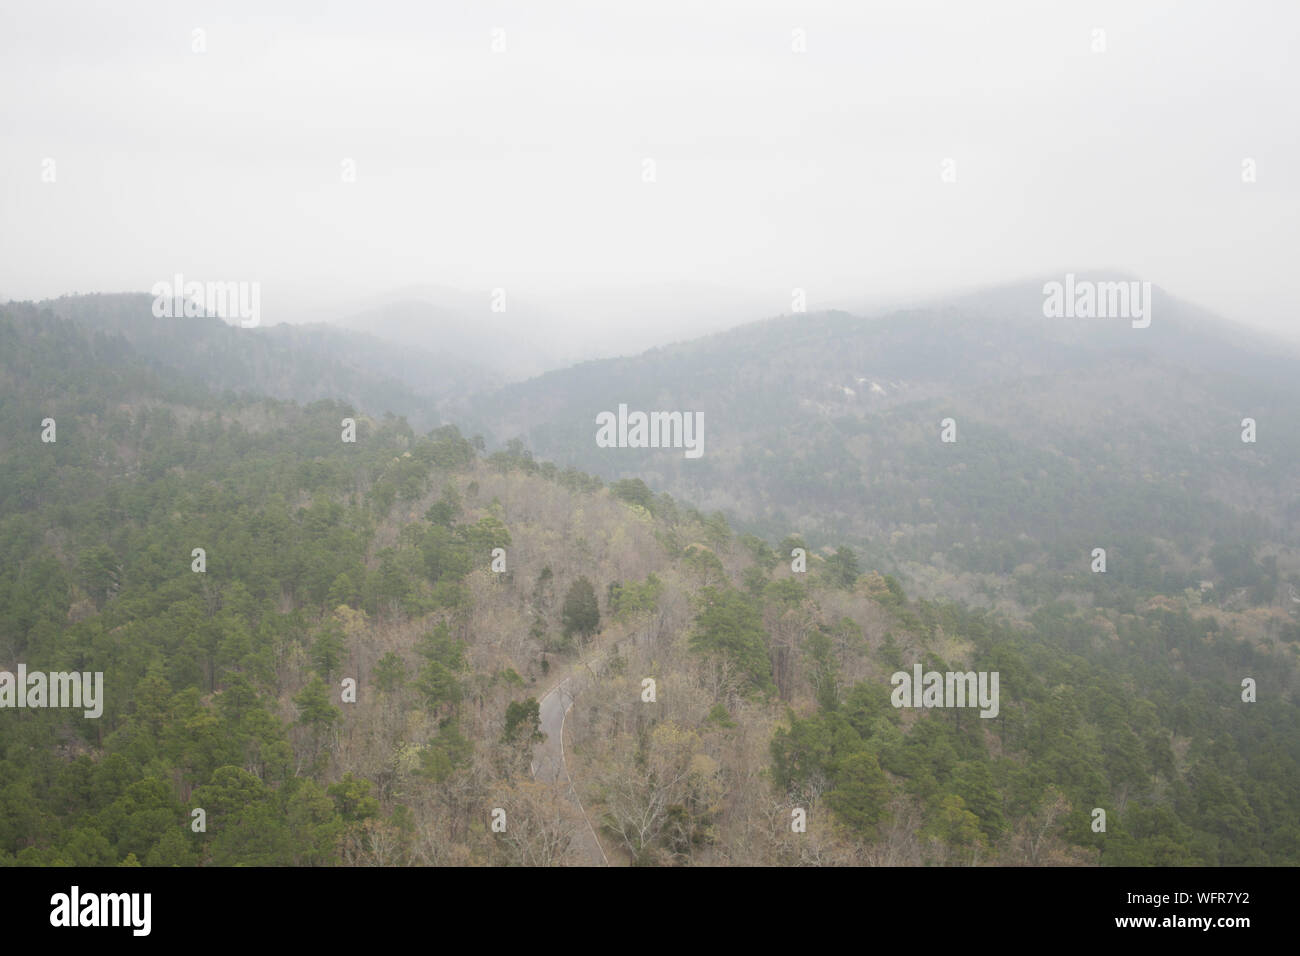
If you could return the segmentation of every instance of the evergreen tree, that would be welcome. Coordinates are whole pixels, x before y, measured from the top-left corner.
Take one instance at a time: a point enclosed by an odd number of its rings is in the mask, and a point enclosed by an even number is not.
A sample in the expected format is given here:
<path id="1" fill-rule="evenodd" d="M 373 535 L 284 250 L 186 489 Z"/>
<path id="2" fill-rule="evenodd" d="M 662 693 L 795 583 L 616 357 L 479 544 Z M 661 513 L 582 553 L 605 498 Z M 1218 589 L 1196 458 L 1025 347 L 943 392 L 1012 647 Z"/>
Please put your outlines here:
<path id="1" fill-rule="evenodd" d="M 585 577 L 579 577 L 568 589 L 562 608 L 562 622 L 565 635 L 571 637 L 575 634 L 585 638 L 597 632 L 600 622 L 600 615 L 595 590 L 591 582 Z"/>

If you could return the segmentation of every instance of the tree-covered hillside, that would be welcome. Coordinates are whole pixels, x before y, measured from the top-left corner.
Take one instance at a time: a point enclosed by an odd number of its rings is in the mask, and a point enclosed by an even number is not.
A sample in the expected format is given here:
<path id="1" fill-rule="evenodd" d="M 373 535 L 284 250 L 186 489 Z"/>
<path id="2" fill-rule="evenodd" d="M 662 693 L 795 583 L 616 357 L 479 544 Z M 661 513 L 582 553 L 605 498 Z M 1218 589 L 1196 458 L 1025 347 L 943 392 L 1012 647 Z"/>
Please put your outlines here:
<path id="1" fill-rule="evenodd" d="M 43 307 L 92 331 L 118 334 L 129 341 L 141 358 L 219 393 L 249 394 L 307 403 L 326 398 L 397 413 L 422 428 L 441 424 L 435 408 L 436 400 L 496 385 L 500 380 L 468 361 L 406 345 L 398 347 L 363 333 L 318 323 L 298 325 L 274 324 L 269 315 L 261 326 L 246 329 L 217 317 L 158 317 L 153 314 L 153 297 L 141 294 L 67 296 L 45 303 L 9 306 L 32 317 Z"/>
<path id="2" fill-rule="evenodd" d="M 536 459 L 517 442 L 490 454 L 452 425 L 416 431 L 404 419 L 330 400 L 306 404 L 214 392 L 160 352 L 145 355 L 126 339 L 23 306 L 0 308 L 0 670 L 103 672 L 104 710 L 0 708 L 0 864 L 149 865 L 524 864 L 581 862 L 577 836 L 590 820 L 612 862 L 644 864 L 1300 864 L 1300 713 L 1295 696 L 1300 628 L 1268 610 L 1269 564 L 1226 542 L 1211 557 L 1226 579 L 1255 595 L 1240 606 L 1111 571 L 1091 579 L 1095 601 L 1042 600 L 1019 618 L 908 595 L 899 580 L 846 541 L 820 552 L 798 533 L 762 539 L 633 478 L 611 483 Z M 999 713 L 893 707 L 890 676 L 919 664 L 926 670 L 999 672 Z M 564 677 L 576 700 L 565 724 L 567 764 L 583 808 L 530 772 L 542 732 L 538 702 Z M 1243 679 L 1257 683 L 1257 700 L 1243 700 Z"/>
<path id="3" fill-rule="evenodd" d="M 1218 322 L 1156 289 L 1151 326 L 1135 330 L 1127 320 L 1045 318 L 1038 286 L 1015 286 L 872 318 L 833 313 L 791 315 L 633 357 L 586 363 L 447 408 L 453 420 L 496 441 L 519 437 L 542 456 L 613 480 L 630 476 L 728 515 L 741 527 L 773 539 L 797 530 L 818 546 L 846 542 L 931 597 L 952 596 L 1024 610 L 1060 596 L 1106 591 L 1097 601 L 1134 600 L 1213 582 L 1215 601 L 1229 599 L 1248 583 L 1214 551 L 1244 552 L 1250 586 L 1267 578 L 1251 602 L 1287 610 L 1288 586 L 1300 586 L 1300 432 L 1290 422 L 1300 399 L 1295 351 Z M 605 448 L 596 443 L 596 415 L 622 405 L 635 410 L 701 412 L 704 420 L 704 455 L 692 460 L 677 449 Z M 1106 547 L 1111 562 L 1104 583 L 1089 574 L 1089 554 Z M 1247 418 L 1254 422 L 1253 442 L 1242 441 Z"/>

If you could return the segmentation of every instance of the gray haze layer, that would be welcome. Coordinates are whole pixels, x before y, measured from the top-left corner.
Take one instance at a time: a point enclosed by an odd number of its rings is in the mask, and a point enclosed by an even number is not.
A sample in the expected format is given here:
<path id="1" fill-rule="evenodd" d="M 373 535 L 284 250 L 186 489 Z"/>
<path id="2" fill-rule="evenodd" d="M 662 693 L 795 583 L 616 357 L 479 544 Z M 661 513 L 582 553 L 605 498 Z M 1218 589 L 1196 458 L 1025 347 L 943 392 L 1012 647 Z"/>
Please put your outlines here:
<path id="1" fill-rule="evenodd" d="M 531 2 L 296 4 L 270 14 L 262 3 L 7 4 L 0 14 L 0 298 L 40 299 L 72 292 L 144 290 L 169 277 L 262 283 L 263 323 L 343 319 L 416 297 L 496 325 L 523 350 L 547 350 L 546 362 L 636 350 L 792 309 L 792 290 L 804 289 L 808 309 L 871 307 L 1009 279 L 1118 268 L 1238 321 L 1295 336 L 1298 235 L 1295 39 L 1300 13 L 1295 3 L 1094 3 Z M 505 290 L 505 312 L 490 310 L 495 289 Z"/>

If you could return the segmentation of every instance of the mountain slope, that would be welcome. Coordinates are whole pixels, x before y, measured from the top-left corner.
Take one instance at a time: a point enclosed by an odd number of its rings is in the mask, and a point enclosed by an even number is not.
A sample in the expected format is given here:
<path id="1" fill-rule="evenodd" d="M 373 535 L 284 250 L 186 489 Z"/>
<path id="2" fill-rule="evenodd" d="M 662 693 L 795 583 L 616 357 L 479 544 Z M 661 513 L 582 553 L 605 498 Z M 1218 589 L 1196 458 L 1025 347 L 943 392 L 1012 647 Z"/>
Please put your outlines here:
<path id="1" fill-rule="evenodd" d="M 397 347 L 368 335 L 322 324 L 282 325 L 245 329 L 216 317 L 164 318 L 152 315 L 152 297 L 141 294 L 71 296 L 39 304 L 10 304 L 13 310 L 23 309 L 34 318 L 43 307 L 86 328 L 121 335 L 145 358 L 215 390 L 264 395 L 301 402 L 329 399 L 348 401 L 377 414 L 385 412 L 406 416 L 421 428 L 437 424 L 436 399 L 494 385 L 498 381 L 470 365 L 407 347 Z"/>
<path id="2" fill-rule="evenodd" d="M 770 546 L 633 481 L 612 486 L 511 449 L 483 457 L 451 426 L 421 436 L 397 420 L 358 416 L 358 442 L 341 442 L 337 422 L 349 406 L 224 395 L 138 354 L 127 340 L 54 317 L 0 308 L 0 670 L 102 672 L 103 711 L 0 707 L 0 865 L 566 864 L 581 861 L 582 817 L 559 787 L 529 775 L 543 721 L 539 697 L 561 675 L 573 674 L 566 754 L 575 787 L 613 862 L 663 865 L 950 864 L 1293 864 L 1299 860 L 1300 711 L 1295 702 L 1300 627 L 1284 641 L 1246 640 L 1249 615 L 1204 607 L 1190 598 L 1085 610 L 1051 602 L 1021 620 L 908 597 L 897 580 L 866 569 L 845 548 L 800 570 Z M 1000 673 L 996 717 L 958 708 L 902 709 L 892 703 L 894 674 L 916 668 Z M 1259 680 L 1258 704 L 1240 698 L 1242 675 Z M 57 440 L 41 441 L 45 417 L 57 420 Z M 1092 830 L 1095 808 L 1108 812 L 1107 831 Z M 201 807 L 207 830 L 189 826 Z M 790 825 L 804 811 L 807 833 Z"/>
<path id="3" fill-rule="evenodd" d="M 499 441 L 519 437 L 540 456 L 607 477 L 637 477 L 710 510 L 718 509 L 773 539 L 795 531 L 818 543 L 832 536 L 861 548 L 875 561 L 925 578 L 925 565 L 951 574 L 1006 575 L 1025 565 L 1050 576 L 1024 582 L 1041 597 L 1052 589 L 1090 589 L 1088 556 L 1094 547 L 1113 546 L 1110 584 L 1178 589 L 1220 575 L 1207 559 L 1214 542 L 1279 553 L 1287 577 L 1300 569 L 1292 553 L 1300 538 L 1300 431 L 1288 426 L 1300 399 L 1300 358 L 1266 339 L 1228 326 L 1155 290 L 1152 325 L 1135 330 L 1127 319 L 1047 319 L 1040 285 L 999 288 L 929 308 L 864 319 L 838 312 L 776 318 L 631 358 L 592 362 L 444 407 L 446 415 Z M 634 410 L 699 411 L 705 416 L 705 455 L 690 461 L 678 450 L 597 447 L 596 416 L 623 404 Z M 1242 443 L 1242 419 L 1258 422 L 1258 442 Z M 943 442 L 941 421 L 955 422 L 956 442 Z"/>

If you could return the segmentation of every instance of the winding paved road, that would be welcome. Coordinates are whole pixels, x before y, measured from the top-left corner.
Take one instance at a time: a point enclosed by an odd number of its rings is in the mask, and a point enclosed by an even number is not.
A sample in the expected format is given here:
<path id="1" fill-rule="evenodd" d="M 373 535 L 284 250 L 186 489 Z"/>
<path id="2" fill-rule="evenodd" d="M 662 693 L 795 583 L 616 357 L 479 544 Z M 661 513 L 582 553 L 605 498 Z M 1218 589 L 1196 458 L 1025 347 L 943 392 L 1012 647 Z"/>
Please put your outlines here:
<path id="1" fill-rule="evenodd" d="M 586 823 L 575 837 L 575 844 L 588 866 L 608 866 L 609 862 L 573 786 L 564 758 L 563 730 L 566 714 L 573 704 L 573 696 L 569 688 L 572 676 L 562 680 L 543 696 L 539 702 L 540 728 L 547 738 L 535 748 L 531 769 L 534 778 L 546 782 L 564 781 L 568 786 L 568 797 L 579 809 Z"/>

